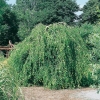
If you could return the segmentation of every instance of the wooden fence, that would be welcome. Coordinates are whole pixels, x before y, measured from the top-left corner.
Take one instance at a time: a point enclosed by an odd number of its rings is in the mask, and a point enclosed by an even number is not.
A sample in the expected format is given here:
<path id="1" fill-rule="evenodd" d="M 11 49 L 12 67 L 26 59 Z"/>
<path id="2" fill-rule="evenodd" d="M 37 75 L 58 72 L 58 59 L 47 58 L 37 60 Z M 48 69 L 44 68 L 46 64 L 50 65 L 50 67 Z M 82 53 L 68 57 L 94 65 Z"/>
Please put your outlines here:
<path id="1" fill-rule="evenodd" d="M 4 56 L 8 58 L 9 56 L 9 51 L 13 49 L 12 47 L 6 46 L 0 46 L 0 51 L 5 51 L 5 52 Z"/>

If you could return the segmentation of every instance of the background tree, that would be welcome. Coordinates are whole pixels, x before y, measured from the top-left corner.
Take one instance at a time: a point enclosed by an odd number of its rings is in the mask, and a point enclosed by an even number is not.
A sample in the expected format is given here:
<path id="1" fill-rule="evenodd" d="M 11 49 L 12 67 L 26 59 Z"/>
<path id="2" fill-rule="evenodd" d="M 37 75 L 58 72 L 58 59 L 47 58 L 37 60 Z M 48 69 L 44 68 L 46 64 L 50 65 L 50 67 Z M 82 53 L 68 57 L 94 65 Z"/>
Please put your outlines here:
<path id="1" fill-rule="evenodd" d="M 19 20 L 19 28 L 18 35 L 21 40 L 22 40 L 26 37 L 28 36 L 32 29 L 36 24 L 40 23 L 47 24 L 45 25 L 57 22 L 65 22 L 70 25 L 74 23 L 75 19 L 77 19 L 77 16 L 75 14 L 76 11 L 78 11 L 78 7 L 79 8 L 77 4 L 76 5 L 76 1 L 72 0 L 17 0 L 16 3 L 15 9 L 17 13 Z"/>
<path id="2" fill-rule="evenodd" d="M 5 0 L 2 0 L 2 5 L 0 4 L 1 9 L 0 10 L 1 10 L 0 13 L 1 11 L 0 15 L 1 19 L 0 17 L 0 45 L 8 45 L 8 41 L 10 40 L 14 43 L 19 41 L 19 39 L 17 35 L 18 27 L 18 22 L 15 14 L 12 10 L 11 12 L 11 7 L 8 5 L 7 5 Z"/>
<path id="3" fill-rule="evenodd" d="M 94 24 L 99 22 L 97 21 L 100 21 L 100 1 L 98 0 L 89 0 L 83 8 L 82 10 L 83 12 L 80 16 L 81 22 L 83 23 L 87 22 L 88 23 Z"/>
<path id="4" fill-rule="evenodd" d="M 24 40 L 24 38 L 28 36 L 32 29 L 35 25 L 34 20 L 34 14 L 35 0 L 16 0 L 16 5 L 13 6 L 13 11 L 16 12 L 18 20 L 19 20 L 19 24 L 18 37 L 21 39 L 19 40 Z"/>
<path id="5" fill-rule="evenodd" d="M 90 54 L 90 55 L 92 63 L 100 64 L 100 27 L 99 29 L 100 25 L 100 24 L 98 24 L 94 26 L 93 27 L 91 34 L 89 34 L 89 36 L 86 42 L 89 44 L 90 50 L 89 48 Z"/>
<path id="6" fill-rule="evenodd" d="M 5 1 L 3 0 L 1 0 L 0 3 L 0 33 L 1 35 L 1 30 L 3 30 L 1 24 L 1 23 L 3 19 L 3 14 L 5 9 L 7 5 Z"/>
<path id="7" fill-rule="evenodd" d="M 2 19 L 2 15 L 4 11 L 4 8 L 7 6 L 5 0 L 1 0 L 0 3 L 0 23 Z"/>
<path id="8" fill-rule="evenodd" d="M 57 22 L 65 22 L 70 25 L 70 24 L 74 24 L 73 23 L 77 17 L 75 14 L 75 12 L 77 12 L 79 8 L 76 2 L 77 1 L 71 0 L 51 0 L 53 1 L 49 0 L 37 0 L 36 7 L 36 16 L 34 17 L 37 17 L 37 21 L 42 23 L 45 24 L 49 24 Z"/>

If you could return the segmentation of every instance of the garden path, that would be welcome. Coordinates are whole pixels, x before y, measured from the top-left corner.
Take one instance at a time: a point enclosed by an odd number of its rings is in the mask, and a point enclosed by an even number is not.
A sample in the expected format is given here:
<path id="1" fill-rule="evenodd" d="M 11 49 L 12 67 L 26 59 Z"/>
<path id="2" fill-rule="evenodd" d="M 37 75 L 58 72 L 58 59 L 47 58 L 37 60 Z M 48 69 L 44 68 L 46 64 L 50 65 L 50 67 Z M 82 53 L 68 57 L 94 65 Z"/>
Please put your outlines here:
<path id="1" fill-rule="evenodd" d="M 46 88 L 40 87 L 23 87 L 22 90 L 22 92 L 25 98 L 25 100 L 100 100 L 100 92 L 98 95 L 97 93 L 97 89 L 89 88 L 76 89 L 70 90 L 72 89 L 57 90 L 51 90 Z"/>

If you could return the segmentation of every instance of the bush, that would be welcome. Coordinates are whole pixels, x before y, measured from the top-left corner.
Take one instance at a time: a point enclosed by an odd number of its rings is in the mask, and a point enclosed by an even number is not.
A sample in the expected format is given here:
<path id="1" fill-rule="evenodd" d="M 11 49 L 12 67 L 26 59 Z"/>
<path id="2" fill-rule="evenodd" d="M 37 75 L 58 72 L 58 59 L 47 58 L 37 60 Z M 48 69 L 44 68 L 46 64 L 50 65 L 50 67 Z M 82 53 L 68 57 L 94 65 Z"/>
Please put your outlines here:
<path id="1" fill-rule="evenodd" d="M 20 98 L 22 100 L 22 98 L 20 94 L 20 89 L 18 83 L 17 75 L 14 69 L 8 66 L 5 66 L 4 63 L 0 63 L 0 100 L 18 100 Z"/>
<path id="2" fill-rule="evenodd" d="M 0 62 L 4 60 L 4 55 L 2 51 L 0 51 Z"/>
<path id="3" fill-rule="evenodd" d="M 93 30 L 95 31 L 91 32 L 93 33 L 89 35 L 88 43 L 91 44 L 92 48 L 90 52 L 91 52 L 91 57 L 92 63 L 100 63 L 100 32 L 99 25 L 97 25 L 99 26 L 95 25 Z"/>
<path id="4" fill-rule="evenodd" d="M 92 70 L 93 68 L 92 74 L 92 78 L 94 81 L 94 85 L 96 85 L 98 87 L 100 84 L 100 64 L 93 64 L 92 67 L 93 65 Z"/>
<path id="5" fill-rule="evenodd" d="M 19 75 L 19 80 L 20 84 L 26 86 L 30 84 L 38 85 L 42 85 L 50 88 L 53 89 L 70 88 L 68 87 L 74 88 L 80 86 L 81 82 L 82 76 L 87 76 L 89 66 L 88 63 L 88 57 L 87 50 L 81 37 L 79 33 L 79 28 L 66 26 L 65 24 L 61 24 L 58 23 L 47 26 L 45 26 L 41 24 L 37 25 L 32 31 L 31 35 L 24 40 L 24 41 L 20 43 L 16 46 L 14 51 L 11 53 L 10 60 L 10 65 L 16 68 L 17 71 Z"/>

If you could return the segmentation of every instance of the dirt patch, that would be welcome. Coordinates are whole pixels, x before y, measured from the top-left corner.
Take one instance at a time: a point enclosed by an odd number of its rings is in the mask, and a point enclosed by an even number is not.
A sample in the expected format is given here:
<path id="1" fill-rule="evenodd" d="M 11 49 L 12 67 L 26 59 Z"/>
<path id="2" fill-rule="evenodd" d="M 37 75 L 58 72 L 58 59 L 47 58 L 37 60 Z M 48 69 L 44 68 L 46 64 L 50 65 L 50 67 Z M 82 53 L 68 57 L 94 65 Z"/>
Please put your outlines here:
<path id="1" fill-rule="evenodd" d="M 22 90 L 22 92 L 25 98 L 25 100 L 100 100 L 100 94 L 97 94 L 97 90 L 95 89 L 90 88 L 78 89 L 71 90 L 67 89 L 61 90 L 52 90 L 41 87 L 23 87 Z"/>

